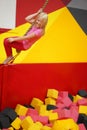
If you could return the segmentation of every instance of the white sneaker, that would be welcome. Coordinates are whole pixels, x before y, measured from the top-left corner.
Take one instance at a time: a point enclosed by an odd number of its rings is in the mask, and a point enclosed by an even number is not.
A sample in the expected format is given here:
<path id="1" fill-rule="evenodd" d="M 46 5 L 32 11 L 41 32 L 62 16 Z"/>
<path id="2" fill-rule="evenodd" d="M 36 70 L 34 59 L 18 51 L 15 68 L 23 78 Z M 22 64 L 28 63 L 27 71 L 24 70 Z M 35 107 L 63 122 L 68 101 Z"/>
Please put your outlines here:
<path id="1" fill-rule="evenodd" d="M 3 64 L 7 64 L 12 60 L 15 58 L 12 56 L 8 57 L 3 63 Z"/>

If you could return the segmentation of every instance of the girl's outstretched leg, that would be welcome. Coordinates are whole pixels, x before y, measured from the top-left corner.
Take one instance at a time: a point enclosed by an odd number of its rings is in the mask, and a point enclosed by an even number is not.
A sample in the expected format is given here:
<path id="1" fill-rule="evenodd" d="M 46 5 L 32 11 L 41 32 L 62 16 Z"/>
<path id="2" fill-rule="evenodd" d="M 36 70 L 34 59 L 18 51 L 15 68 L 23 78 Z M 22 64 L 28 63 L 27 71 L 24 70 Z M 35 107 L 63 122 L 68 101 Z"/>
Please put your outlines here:
<path id="1" fill-rule="evenodd" d="M 8 40 L 8 39 L 7 37 L 4 41 L 4 46 L 6 53 L 7 57 L 12 56 L 12 48 L 11 44 Z"/>
<path id="2" fill-rule="evenodd" d="M 10 46 L 11 42 L 10 44 L 7 37 L 4 41 L 4 46 L 6 53 L 7 57 L 6 60 L 2 63 L 4 64 L 8 64 L 10 60 L 14 59 L 13 58 L 12 53 L 12 47 Z"/>
<path id="3" fill-rule="evenodd" d="M 25 50 L 24 46 L 25 42 L 26 41 L 21 40 L 23 41 L 15 41 L 10 43 L 7 37 L 4 41 L 4 47 L 6 52 L 7 58 L 3 63 L 3 64 L 7 64 L 11 62 L 9 61 L 13 61 L 17 56 L 13 56 L 12 53 L 12 48 L 15 48 L 17 53 L 17 55 L 22 51 L 20 50 Z"/>

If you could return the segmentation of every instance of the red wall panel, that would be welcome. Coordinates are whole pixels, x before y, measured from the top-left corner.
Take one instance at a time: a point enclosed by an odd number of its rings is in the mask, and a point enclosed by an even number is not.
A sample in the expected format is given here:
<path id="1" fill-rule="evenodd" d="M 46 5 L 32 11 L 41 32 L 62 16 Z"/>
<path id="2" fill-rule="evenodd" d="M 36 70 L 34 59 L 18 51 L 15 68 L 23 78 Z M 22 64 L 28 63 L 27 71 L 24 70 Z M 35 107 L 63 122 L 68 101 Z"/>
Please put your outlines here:
<path id="1" fill-rule="evenodd" d="M 17 4 L 16 15 L 16 26 L 18 26 L 26 22 L 25 19 L 26 16 L 35 12 L 41 8 L 45 2 L 45 0 L 25 0 L 27 1 L 21 0 L 17 0 Z M 49 2 L 45 9 L 43 10 L 46 11 L 48 13 L 50 13 L 63 7 L 67 5 L 71 0 L 49 0 Z"/>
<path id="2" fill-rule="evenodd" d="M 1 109 L 2 98 L 2 94 L 3 82 L 3 65 L 0 65 L 0 107 Z"/>
<path id="3" fill-rule="evenodd" d="M 58 90 L 65 90 L 72 94 L 76 94 L 79 89 L 83 89 L 87 90 L 87 78 L 86 80 L 87 74 L 87 63 L 59 63 L 53 64 L 49 63 L 51 64 L 22 64 L 8 65 L 4 66 L 3 73 L 3 83 L 2 100 L 1 109 L 2 109 L 8 106 L 13 108 L 15 107 L 17 103 L 25 104 L 29 104 L 31 100 L 33 97 L 37 97 L 43 100 L 45 98 L 46 94 L 48 88 L 54 88 Z"/>

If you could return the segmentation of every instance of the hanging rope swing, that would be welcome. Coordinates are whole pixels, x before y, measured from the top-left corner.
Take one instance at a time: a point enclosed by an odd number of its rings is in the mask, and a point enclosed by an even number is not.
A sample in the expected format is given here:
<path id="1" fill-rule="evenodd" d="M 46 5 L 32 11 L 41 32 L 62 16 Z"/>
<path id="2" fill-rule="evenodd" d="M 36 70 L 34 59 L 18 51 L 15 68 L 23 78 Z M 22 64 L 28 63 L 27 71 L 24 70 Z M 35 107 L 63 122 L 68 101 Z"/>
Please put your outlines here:
<path id="1" fill-rule="evenodd" d="M 17 54 L 15 55 L 14 56 L 12 60 L 11 59 L 9 63 L 13 63 L 17 56 L 19 55 L 21 51 L 17 50 L 16 49 Z M 44 10 L 47 5 L 49 1 L 50 0 L 45 0 L 45 2 L 42 7 L 42 9 L 41 7 L 42 11 Z M 26 33 L 29 32 L 29 29 L 30 31 L 33 25 L 31 25 L 31 28 L 30 26 L 24 35 L 28 34 Z"/>
<path id="2" fill-rule="evenodd" d="M 42 7 L 42 9 L 41 7 L 42 11 L 44 10 L 47 5 L 49 1 L 50 0 L 45 0 L 45 2 Z M 24 35 L 28 34 L 26 33 L 30 31 L 33 25 L 33 23 L 29 28 Z"/>

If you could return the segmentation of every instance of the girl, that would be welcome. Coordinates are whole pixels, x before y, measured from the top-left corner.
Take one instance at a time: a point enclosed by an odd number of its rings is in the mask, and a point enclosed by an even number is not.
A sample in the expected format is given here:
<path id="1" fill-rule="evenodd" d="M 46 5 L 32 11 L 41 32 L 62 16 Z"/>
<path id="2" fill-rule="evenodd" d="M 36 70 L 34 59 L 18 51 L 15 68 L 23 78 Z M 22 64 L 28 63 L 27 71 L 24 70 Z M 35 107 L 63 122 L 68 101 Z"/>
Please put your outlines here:
<path id="1" fill-rule="evenodd" d="M 43 12 L 41 8 L 40 10 L 35 13 L 30 15 L 25 18 L 25 20 L 31 24 L 32 25 L 31 27 L 24 36 L 17 37 L 13 37 L 5 38 L 4 41 L 4 45 L 7 57 L 7 59 L 2 63 L 4 64 L 8 64 L 12 59 L 13 61 L 14 57 L 12 54 L 12 48 L 15 48 L 18 54 L 21 50 L 26 50 L 30 48 L 35 42 L 45 34 L 45 28 L 48 20 L 48 16 L 47 13 Z"/>

